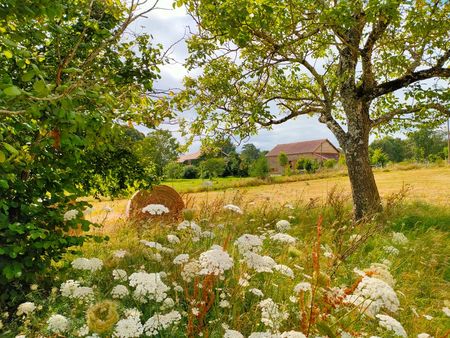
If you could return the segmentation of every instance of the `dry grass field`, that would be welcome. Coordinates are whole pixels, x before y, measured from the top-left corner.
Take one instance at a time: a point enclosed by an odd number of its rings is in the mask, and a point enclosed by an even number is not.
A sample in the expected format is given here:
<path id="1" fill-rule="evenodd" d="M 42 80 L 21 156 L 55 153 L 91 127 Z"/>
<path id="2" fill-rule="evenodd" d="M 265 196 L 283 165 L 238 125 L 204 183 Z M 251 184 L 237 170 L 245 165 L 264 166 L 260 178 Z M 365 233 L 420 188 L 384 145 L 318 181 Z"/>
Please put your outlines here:
<path id="1" fill-rule="evenodd" d="M 214 201 L 229 202 L 238 196 L 243 204 L 260 204 L 268 201 L 273 205 L 281 205 L 299 200 L 306 201 L 312 200 L 323 201 L 332 188 L 336 186 L 338 190 L 350 195 L 350 186 L 348 177 L 332 177 L 330 178 L 296 182 L 282 183 L 252 187 L 235 188 L 217 191 L 190 193 L 183 194 L 183 198 L 187 201 L 189 206 L 195 208 Z M 408 189 L 407 200 L 419 200 L 438 205 L 450 207 L 450 167 L 442 167 L 438 168 L 426 168 L 409 170 L 387 171 L 375 171 L 375 176 L 381 195 L 385 197 L 398 192 L 407 185 Z M 119 200 L 94 202 L 94 211 L 91 216 L 93 221 L 107 224 L 114 220 L 124 217 L 127 200 Z M 106 206 L 112 207 L 113 211 L 107 214 L 102 209 Z"/>

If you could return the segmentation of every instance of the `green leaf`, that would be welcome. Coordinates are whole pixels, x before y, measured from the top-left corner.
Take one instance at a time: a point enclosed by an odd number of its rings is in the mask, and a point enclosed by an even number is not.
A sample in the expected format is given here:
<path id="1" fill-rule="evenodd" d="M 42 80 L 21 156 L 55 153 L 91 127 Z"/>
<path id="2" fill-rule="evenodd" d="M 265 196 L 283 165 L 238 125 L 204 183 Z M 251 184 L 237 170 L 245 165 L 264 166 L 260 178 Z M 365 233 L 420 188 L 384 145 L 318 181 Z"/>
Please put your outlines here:
<path id="1" fill-rule="evenodd" d="M 5 180 L 1 179 L 0 182 L 0 188 L 6 189 L 5 190 L 9 188 L 8 182 Z"/>
<path id="2" fill-rule="evenodd" d="M 40 96 L 45 96 L 49 94 L 49 90 L 47 86 L 43 80 L 38 80 L 33 84 L 33 88 L 36 93 Z"/>
<path id="3" fill-rule="evenodd" d="M 0 163 L 2 163 L 6 161 L 6 154 L 5 156 L 4 152 L 0 151 Z"/>
<path id="4" fill-rule="evenodd" d="M 3 53 L 5 57 L 9 59 L 13 57 L 13 53 L 11 51 L 7 50 L 6 49 Z"/>
<path id="5" fill-rule="evenodd" d="M 35 71 L 33 70 L 31 70 L 27 72 L 22 76 L 22 81 L 26 82 L 30 81 L 34 78 L 35 74 Z"/>
<path id="6" fill-rule="evenodd" d="M 22 92 L 21 91 L 17 86 L 12 86 L 8 87 L 3 90 L 6 95 L 9 96 L 16 96 L 21 95 Z"/>
<path id="7" fill-rule="evenodd" d="M 14 147 L 9 144 L 5 142 L 3 142 L 3 145 L 7 151 L 14 155 L 18 154 L 18 152 Z"/>

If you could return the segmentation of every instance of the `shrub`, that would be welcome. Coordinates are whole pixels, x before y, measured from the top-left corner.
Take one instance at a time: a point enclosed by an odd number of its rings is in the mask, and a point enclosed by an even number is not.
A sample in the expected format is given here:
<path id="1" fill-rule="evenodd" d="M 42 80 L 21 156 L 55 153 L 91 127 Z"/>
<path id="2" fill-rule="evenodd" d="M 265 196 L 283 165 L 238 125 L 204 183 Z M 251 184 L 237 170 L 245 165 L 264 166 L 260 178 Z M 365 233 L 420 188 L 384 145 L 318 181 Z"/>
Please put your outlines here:
<path id="1" fill-rule="evenodd" d="M 253 177 L 257 177 L 263 179 L 267 178 L 269 175 L 269 165 L 266 157 L 265 156 L 261 156 L 251 165 L 250 170 L 250 175 Z"/>
<path id="2" fill-rule="evenodd" d="M 332 169 L 333 168 L 337 165 L 337 161 L 334 159 L 329 159 L 323 162 L 323 166 L 328 169 Z"/>
<path id="3" fill-rule="evenodd" d="M 198 168 L 192 165 L 189 165 L 184 167 L 183 178 L 188 179 L 193 179 L 198 178 L 199 175 Z"/>
<path id="4" fill-rule="evenodd" d="M 220 158 L 211 158 L 201 162 L 199 166 L 202 178 L 212 178 L 221 176 L 225 171 L 226 167 L 226 163 L 224 159 Z"/>
<path id="5" fill-rule="evenodd" d="M 170 162 L 165 166 L 164 171 L 164 176 L 171 179 L 179 179 L 183 177 L 185 169 L 183 165 L 177 162 Z"/>

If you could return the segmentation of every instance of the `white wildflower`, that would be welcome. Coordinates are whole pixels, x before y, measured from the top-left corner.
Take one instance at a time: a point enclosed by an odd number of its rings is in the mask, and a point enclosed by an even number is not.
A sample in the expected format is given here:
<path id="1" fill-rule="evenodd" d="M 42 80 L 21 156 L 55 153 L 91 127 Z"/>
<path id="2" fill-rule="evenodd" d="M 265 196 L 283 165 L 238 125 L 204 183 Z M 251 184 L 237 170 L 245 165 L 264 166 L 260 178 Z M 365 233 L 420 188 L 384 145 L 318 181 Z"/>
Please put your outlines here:
<path id="1" fill-rule="evenodd" d="M 273 272 L 273 268 L 275 267 L 276 263 L 270 256 L 262 256 L 258 254 L 252 252 L 248 252 L 244 254 L 244 260 L 248 266 L 248 267 L 257 271 L 258 272 Z"/>
<path id="2" fill-rule="evenodd" d="M 379 313 L 383 309 L 393 312 L 397 311 L 399 307 L 399 301 L 395 292 L 389 284 L 379 279 L 367 276 L 365 276 L 358 285 L 353 294 L 346 296 L 345 301 L 346 303 L 355 305 L 360 307 L 360 311 L 363 312 L 372 317 Z"/>
<path id="3" fill-rule="evenodd" d="M 47 322 L 48 325 L 47 330 L 51 332 L 60 334 L 66 332 L 69 328 L 69 320 L 64 316 L 59 314 L 55 314 L 50 317 Z"/>
<path id="4" fill-rule="evenodd" d="M 417 338 L 433 338 L 432 336 L 427 333 L 422 333 L 418 334 Z"/>
<path id="5" fill-rule="evenodd" d="M 209 231 L 203 231 L 200 235 L 201 238 L 207 238 L 212 239 L 216 236 L 215 235 L 213 232 Z"/>
<path id="6" fill-rule="evenodd" d="M 118 338 L 135 338 L 139 337 L 143 334 L 144 328 L 139 318 L 140 317 L 131 316 L 120 320 L 116 323 L 115 328 L 113 333 L 113 337 Z"/>
<path id="7" fill-rule="evenodd" d="M 424 314 L 426 315 L 423 315 L 424 318 L 428 320 L 432 320 L 434 318 L 430 315 Z"/>
<path id="8" fill-rule="evenodd" d="M 30 290 L 35 291 L 38 289 L 38 284 L 31 284 L 30 286 Z"/>
<path id="9" fill-rule="evenodd" d="M 392 235 L 392 240 L 394 244 L 403 245 L 407 244 L 408 243 L 408 239 L 403 233 L 399 232 L 393 232 Z"/>
<path id="10" fill-rule="evenodd" d="M 200 254 L 199 261 L 200 265 L 202 269 L 199 273 L 201 275 L 207 275 L 211 274 L 218 275 L 224 273 L 224 271 L 231 269 L 233 266 L 233 261 L 231 257 L 230 257 L 228 253 L 221 249 L 212 249 L 214 250 L 209 250 Z"/>
<path id="11" fill-rule="evenodd" d="M 62 295 L 62 296 L 66 297 L 73 298 L 74 294 L 74 293 L 76 290 L 80 285 L 81 284 L 77 281 L 71 280 L 67 280 L 67 281 L 62 283 L 60 287 L 60 291 Z"/>
<path id="12" fill-rule="evenodd" d="M 129 276 L 129 282 L 130 286 L 135 287 L 133 294 L 134 298 L 143 303 L 145 303 L 149 300 L 154 300 L 158 302 L 162 301 L 167 297 L 166 292 L 170 289 L 161 279 L 160 273 L 135 272 Z"/>
<path id="13" fill-rule="evenodd" d="M 163 302 L 161 309 L 164 310 L 168 310 L 174 307 L 175 306 L 175 302 L 172 298 L 168 297 L 169 298 L 166 298 Z"/>
<path id="14" fill-rule="evenodd" d="M 68 211 L 63 215 L 64 221 L 69 221 L 74 219 L 78 216 L 79 212 L 78 210 L 73 209 Z"/>
<path id="15" fill-rule="evenodd" d="M 115 287 L 111 290 L 111 294 L 112 298 L 119 299 L 121 299 L 129 295 L 129 291 L 127 287 L 124 285 L 118 284 L 120 285 L 113 286 Z"/>
<path id="16" fill-rule="evenodd" d="M 170 234 L 168 235 L 167 236 L 168 242 L 172 244 L 176 244 L 180 243 L 180 240 L 176 235 Z"/>
<path id="17" fill-rule="evenodd" d="M 103 266 L 103 261 L 97 258 L 89 258 L 91 259 L 85 258 L 78 258 L 74 260 L 73 260 L 71 264 L 74 269 L 83 270 L 94 272 L 100 270 Z"/>
<path id="18" fill-rule="evenodd" d="M 384 264 L 378 263 L 373 263 L 369 268 L 364 270 L 365 275 L 369 275 L 374 278 L 377 278 L 384 281 L 392 287 L 394 287 L 395 283 L 395 281 L 393 277 L 389 271 L 389 267 Z"/>
<path id="19" fill-rule="evenodd" d="M 229 205 L 225 205 L 223 208 L 239 214 L 243 214 L 243 212 L 241 208 L 237 206 L 232 204 L 228 204 Z"/>
<path id="20" fill-rule="evenodd" d="M 168 328 L 173 325 L 177 324 L 181 319 L 181 314 L 177 311 L 172 311 L 168 313 L 163 315 L 157 313 L 148 319 L 144 326 L 144 330 L 145 334 L 149 336 L 153 336 L 158 335 L 160 331 Z"/>
<path id="21" fill-rule="evenodd" d="M 244 338 L 244 337 L 239 331 L 227 329 L 224 334 L 223 338 Z"/>
<path id="22" fill-rule="evenodd" d="M 298 294 L 298 293 L 303 292 L 311 291 L 312 289 L 312 287 L 310 283 L 308 282 L 299 282 L 294 288 L 294 292 Z"/>
<path id="23" fill-rule="evenodd" d="M 250 289 L 249 292 L 250 292 L 258 297 L 264 297 L 264 296 L 263 292 L 260 289 L 254 288 Z"/>
<path id="24" fill-rule="evenodd" d="M 359 242 L 362 238 L 362 236 L 358 234 L 354 234 L 349 237 L 349 242 L 354 243 Z"/>
<path id="25" fill-rule="evenodd" d="M 295 277 L 294 274 L 293 270 L 287 266 L 286 265 L 276 264 L 273 269 L 288 277 L 293 278 Z"/>
<path id="26" fill-rule="evenodd" d="M 259 303 L 258 305 L 261 309 L 261 322 L 265 325 L 274 330 L 278 330 L 284 320 L 288 318 L 289 314 L 279 310 L 279 306 L 270 298 L 267 298 Z"/>
<path id="27" fill-rule="evenodd" d="M 219 303 L 219 307 L 224 308 L 229 308 L 230 306 L 230 305 L 229 301 L 225 300 L 221 300 Z"/>
<path id="28" fill-rule="evenodd" d="M 240 253 L 243 254 L 247 252 L 258 252 L 262 249 L 263 242 L 260 237 L 255 235 L 249 234 L 245 234 L 241 236 L 233 243 L 237 246 Z"/>
<path id="29" fill-rule="evenodd" d="M 187 254 L 181 254 L 177 256 L 176 256 L 173 261 L 173 264 L 177 265 L 181 265 L 187 263 L 189 260 L 189 255 Z"/>
<path id="30" fill-rule="evenodd" d="M 113 256 L 117 258 L 122 258 L 124 257 L 129 253 L 125 250 L 116 250 L 115 252 L 114 250 Z"/>
<path id="31" fill-rule="evenodd" d="M 129 308 L 124 310 L 124 315 L 126 318 L 131 317 L 135 317 L 140 318 L 142 315 L 141 311 L 136 308 Z"/>
<path id="32" fill-rule="evenodd" d="M 450 308 L 446 307 L 443 307 L 442 310 L 446 316 L 450 317 Z"/>
<path id="33" fill-rule="evenodd" d="M 281 220 L 276 223 L 276 227 L 277 231 L 282 232 L 289 230 L 291 227 L 290 222 L 286 220 Z"/>
<path id="34" fill-rule="evenodd" d="M 18 306 L 16 314 L 18 316 L 24 315 L 28 315 L 32 313 L 36 308 L 35 304 L 32 302 L 25 302 L 23 303 L 22 303 Z"/>
<path id="35" fill-rule="evenodd" d="M 177 230 L 187 230 L 191 231 L 194 236 L 199 237 L 201 236 L 202 232 L 202 230 L 200 226 L 194 222 L 185 220 L 186 221 L 181 222 L 177 227 Z"/>
<path id="36" fill-rule="evenodd" d="M 152 215 L 161 215 L 167 213 L 169 213 L 169 209 L 165 206 L 161 204 L 150 204 L 146 206 L 142 209 L 143 214 L 144 213 L 147 213 L 146 212 Z"/>
<path id="37" fill-rule="evenodd" d="M 191 282 L 196 275 L 200 272 L 201 268 L 200 263 L 196 260 L 194 260 L 184 265 L 183 270 L 181 273 L 183 280 L 187 282 Z"/>
<path id="38" fill-rule="evenodd" d="M 94 297 L 94 292 L 92 288 L 91 287 L 87 287 L 79 286 L 73 292 L 72 298 L 74 298 L 83 301 L 88 301 L 93 299 Z"/>
<path id="39" fill-rule="evenodd" d="M 379 314 L 375 316 L 379 319 L 379 326 L 388 330 L 392 331 L 398 336 L 403 337 L 407 337 L 407 334 L 400 322 L 399 322 L 395 319 L 387 315 L 383 315 Z"/>
<path id="40" fill-rule="evenodd" d="M 400 254 L 399 253 L 399 250 L 396 248 L 392 246 L 384 246 L 383 249 L 387 254 L 396 255 Z"/>
<path id="41" fill-rule="evenodd" d="M 277 233 L 270 236 L 270 238 L 274 241 L 275 241 L 288 244 L 294 244 L 296 243 L 296 239 L 293 237 L 287 234 L 281 233 Z"/>
<path id="42" fill-rule="evenodd" d="M 122 269 L 114 269 L 112 272 L 113 279 L 119 281 L 123 282 L 127 281 L 128 276 L 126 271 Z"/>
<path id="43" fill-rule="evenodd" d="M 292 331 L 294 330 L 286 332 L 281 333 L 279 337 L 282 338 L 307 338 L 303 333 L 296 331 Z M 343 338 L 342 336 L 341 338 Z"/>

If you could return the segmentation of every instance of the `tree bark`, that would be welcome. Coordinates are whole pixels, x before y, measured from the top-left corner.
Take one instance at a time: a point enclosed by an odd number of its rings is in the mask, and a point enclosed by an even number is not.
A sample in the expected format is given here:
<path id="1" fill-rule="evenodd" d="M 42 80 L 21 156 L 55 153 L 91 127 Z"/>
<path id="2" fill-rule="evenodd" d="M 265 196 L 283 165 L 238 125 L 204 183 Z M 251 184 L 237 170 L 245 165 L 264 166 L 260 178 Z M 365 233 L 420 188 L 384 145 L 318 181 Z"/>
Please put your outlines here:
<path id="1" fill-rule="evenodd" d="M 363 144 L 349 145 L 345 152 L 349 178 L 350 179 L 354 209 L 354 219 L 359 220 L 366 216 L 382 210 L 382 206 L 380 197 L 372 169 L 370 165 L 368 147 L 368 141 Z"/>

